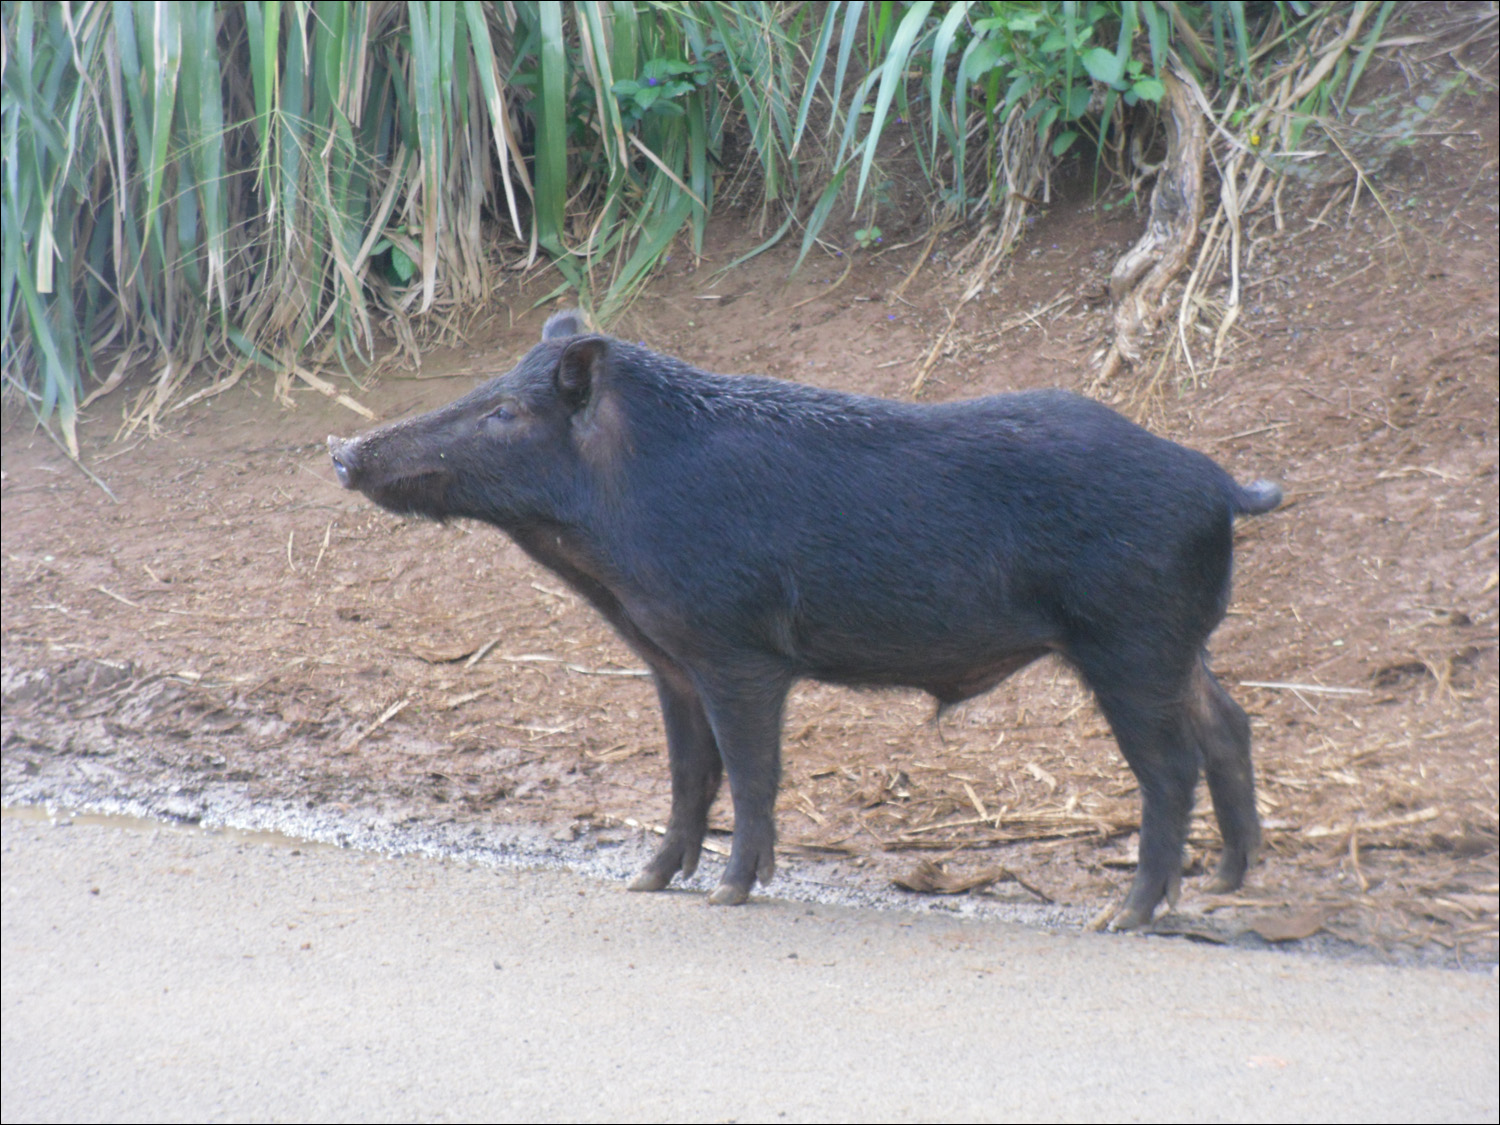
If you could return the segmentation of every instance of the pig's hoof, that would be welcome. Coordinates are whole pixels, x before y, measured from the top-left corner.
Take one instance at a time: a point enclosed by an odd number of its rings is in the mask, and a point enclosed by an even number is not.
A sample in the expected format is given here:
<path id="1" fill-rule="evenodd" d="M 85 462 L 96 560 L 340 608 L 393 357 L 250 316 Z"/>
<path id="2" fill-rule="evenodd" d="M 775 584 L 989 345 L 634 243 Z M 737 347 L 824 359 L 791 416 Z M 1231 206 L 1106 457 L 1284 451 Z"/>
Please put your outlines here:
<path id="1" fill-rule="evenodd" d="M 1117 907 L 1112 905 L 1105 908 L 1093 917 L 1084 928 L 1088 932 L 1136 930 L 1150 924 L 1153 911 L 1143 913 L 1138 909 L 1123 904 Z"/>
<path id="2" fill-rule="evenodd" d="M 1143 911 L 1137 908 L 1127 908 L 1119 909 L 1109 926 L 1111 931 L 1122 931 L 1135 930 L 1148 926 L 1151 922 L 1154 911 L 1149 910 Z"/>
<path id="3" fill-rule="evenodd" d="M 707 897 L 710 905 L 741 905 L 749 898 L 748 888 L 740 888 L 727 883 L 722 883 Z"/>
<path id="4" fill-rule="evenodd" d="M 647 869 L 643 871 L 628 884 L 628 890 L 635 892 L 650 892 L 659 891 L 667 887 L 673 877 L 669 874 L 664 874 Z"/>
<path id="5" fill-rule="evenodd" d="M 1223 894 L 1235 892 L 1242 887 L 1248 862 L 1244 861 L 1232 862 L 1226 857 L 1210 879 L 1204 886 L 1204 891 L 1209 894 Z"/>
<path id="6" fill-rule="evenodd" d="M 1115 918 L 1110 919 L 1110 930 L 1139 930 L 1146 926 L 1151 926 L 1151 917 L 1155 912 L 1154 907 L 1147 909 L 1127 903 L 1115 912 Z"/>

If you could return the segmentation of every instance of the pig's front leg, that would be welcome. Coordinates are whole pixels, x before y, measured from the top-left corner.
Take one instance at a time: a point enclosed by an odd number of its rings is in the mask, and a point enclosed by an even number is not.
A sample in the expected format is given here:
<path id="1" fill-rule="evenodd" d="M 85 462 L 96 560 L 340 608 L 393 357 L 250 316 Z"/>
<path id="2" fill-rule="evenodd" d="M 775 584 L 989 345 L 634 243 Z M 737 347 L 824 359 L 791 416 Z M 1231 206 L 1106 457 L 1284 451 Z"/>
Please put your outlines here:
<path id="1" fill-rule="evenodd" d="M 652 859 L 628 887 L 633 891 L 654 891 L 664 889 L 678 872 L 689 878 L 697 869 L 709 813 L 722 779 L 722 762 L 713 730 L 697 692 L 682 671 L 657 669 L 654 676 L 663 715 L 671 770 L 672 806 L 664 841 Z"/>
<path id="2" fill-rule="evenodd" d="M 704 700 L 728 778 L 735 812 L 735 824 L 730 861 L 718 887 L 709 895 L 710 904 L 735 905 L 745 902 L 754 883 L 768 884 L 774 873 L 775 826 L 773 813 L 781 775 L 780 743 L 783 706 L 790 683 L 779 676 L 750 675 L 736 678 L 727 686 L 721 684 L 704 687 Z"/>

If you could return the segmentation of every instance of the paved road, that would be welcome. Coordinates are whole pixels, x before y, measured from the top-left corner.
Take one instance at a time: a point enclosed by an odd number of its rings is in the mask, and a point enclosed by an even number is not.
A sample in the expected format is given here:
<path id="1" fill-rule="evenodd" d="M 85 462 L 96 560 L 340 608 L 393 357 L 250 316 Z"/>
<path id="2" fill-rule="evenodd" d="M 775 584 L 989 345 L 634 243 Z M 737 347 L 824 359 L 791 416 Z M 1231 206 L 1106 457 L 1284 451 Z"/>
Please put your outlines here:
<path id="1" fill-rule="evenodd" d="M 64 825 L 9 814 L 3 820 L 3 1115 L 6 1120 L 434 1119 L 769 1120 L 1495 1120 L 1500 1109 L 1495 975 L 1366 966 L 1152 939 L 1032 931 L 999 924 L 761 900 L 741 909 L 708 909 L 698 894 L 639 895 L 558 872 L 513 871 L 181 830 Z"/>

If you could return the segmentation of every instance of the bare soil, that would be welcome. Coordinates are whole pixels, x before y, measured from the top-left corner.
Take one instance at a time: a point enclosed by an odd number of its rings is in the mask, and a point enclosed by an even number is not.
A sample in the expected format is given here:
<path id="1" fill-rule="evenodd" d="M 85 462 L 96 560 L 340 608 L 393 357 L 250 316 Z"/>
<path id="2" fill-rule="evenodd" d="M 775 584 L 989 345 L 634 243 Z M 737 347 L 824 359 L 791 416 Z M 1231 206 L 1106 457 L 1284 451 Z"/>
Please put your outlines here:
<path id="1" fill-rule="evenodd" d="M 1240 895 L 1208 898 L 1190 877 L 1172 927 L 1212 937 L 1249 929 L 1272 941 L 1323 933 L 1391 955 L 1493 964 L 1497 945 L 1497 122 L 1494 85 L 1459 93 L 1358 199 L 1328 207 L 1334 189 L 1295 186 L 1247 233 L 1246 302 L 1217 368 L 1143 370 L 1096 389 L 1092 374 L 1110 322 L 1103 296 L 1111 264 L 1140 233 L 1141 214 L 1091 190 L 1091 166 L 1055 186 L 1005 276 L 964 310 L 920 393 L 932 402 L 1048 385 L 1095 393 L 1173 439 L 1211 454 L 1240 479 L 1278 478 L 1288 497 L 1279 512 L 1240 524 L 1234 607 L 1212 642 L 1215 671 L 1251 715 L 1267 851 Z M 395 824 L 536 825 L 560 839 L 608 842 L 663 824 L 669 801 L 665 749 L 654 693 L 637 660 L 580 599 L 491 529 L 404 521 L 337 487 L 323 439 L 368 423 L 310 390 L 278 404 L 267 381 L 251 382 L 169 416 L 159 434 L 115 440 L 129 387 L 95 405 L 80 432 L 90 481 L 10 402 L 3 430 L 3 784 L 6 803 L 124 794 L 188 819 L 203 815 L 202 793 L 230 785 L 252 802 L 369 811 Z M 1130 877 L 1139 797 L 1102 719 L 1066 667 L 1044 661 L 937 724 L 925 696 L 801 685 L 789 703 L 779 824 L 786 861 L 815 856 L 849 884 L 986 879 L 991 896 L 1097 908 L 1120 898 Z M 721 276 L 714 273 L 756 242 L 752 216 L 720 220 L 700 262 L 681 249 L 614 331 L 714 371 L 763 373 L 844 390 L 905 397 L 961 287 L 945 263 L 972 232 L 955 231 L 933 245 L 914 282 L 893 299 L 926 244 L 915 203 L 846 274 L 843 257 L 813 258 L 789 281 L 794 248 L 777 249 Z M 556 279 L 513 274 L 459 348 L 428 352 L 418 372 L 387 365 L 347 390 L 384 420 L 435 407 L 507 367 L 536 341 L 548 309 L 530 306 Z M 1218 835 L 1205 799 L 1192 826 L 1190 876 L 1211 865 Z M 731 823 L 722 798 L 713 828 Z"/>

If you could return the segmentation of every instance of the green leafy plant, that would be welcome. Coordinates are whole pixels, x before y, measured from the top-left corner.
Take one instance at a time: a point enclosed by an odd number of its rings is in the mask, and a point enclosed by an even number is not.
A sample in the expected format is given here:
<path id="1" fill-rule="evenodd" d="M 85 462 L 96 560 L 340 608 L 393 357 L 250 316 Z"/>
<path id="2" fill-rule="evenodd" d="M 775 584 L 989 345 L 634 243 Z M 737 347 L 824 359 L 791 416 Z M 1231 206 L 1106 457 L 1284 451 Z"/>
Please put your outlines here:
<path id="1" fill-rule="evenodd" d="M 619 101 L 622 126 L 627 130 L 636 128 L 644 117 L 652 113 L 669 116 L 683 117 L 687 112 L 682 103 L 686 96 L 698 92 L 710 82 L 712 76 L 708 65 L 679 59 L 654 58 L 646 62 L 637 79 L 625 79 L 615 82 L 611 90 Z"/>
<path id="2" fill-rule="evenodd" d="M 1150 0 L 789 3 L 602 0 L 369 4 L 322 0 L 65 5 L 4 0 L 0 150 L 0 371 L 7 389 L 59 424 L 75 453 L 74 420 L 83 403 L 146 364 L 156 373 L 130 410 L 149 425 L 178 398 L 214 393 L 251 363 L 312 383 L 307 365 L 367 362 L 383 325 L 414 357 L 455 318 L 424 313 L 486 302 L 505 281 L 497 258 L 545 259 L 606 325 L 683 234 L 696 255 L 717 199 L 751 192 L 768 249 L 801 225 L 800 263 L 841 203 L 864 218 L 856 242 L 879 241 L 881 139 L 896 128 L 909 134 L 933 199 L 993 232 L 986 269 L 1012 246 L 1053 163 L 1087 145 L 1100 163 L 1123 165 L 1125 126 L 1148 122 L 1170 64 L 1207 88 L 1234 89 L 1248 146 L 1269 163 L 1347 103 L 1393 5 L 1179 4 Z M 1271 111 L 1245 84 L 1254 67 L 1310 42 L 1334 12 L 1348 14 L 1348 32 L 1327 49 L 1327 67 L 1297 87 L 1294 112 Z M 731 135 L 746 161 L 726 167 Z"/>

